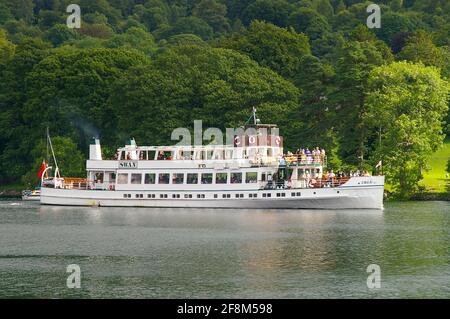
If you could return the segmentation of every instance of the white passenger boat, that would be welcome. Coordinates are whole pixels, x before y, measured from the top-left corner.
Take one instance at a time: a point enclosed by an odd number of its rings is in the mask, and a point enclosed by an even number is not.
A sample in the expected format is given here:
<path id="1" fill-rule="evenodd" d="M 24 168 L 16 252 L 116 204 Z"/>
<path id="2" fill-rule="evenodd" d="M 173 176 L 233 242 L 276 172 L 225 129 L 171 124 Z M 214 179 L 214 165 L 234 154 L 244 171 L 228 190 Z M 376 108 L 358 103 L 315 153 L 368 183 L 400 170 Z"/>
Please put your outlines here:
<path id="1" fill-rule="evenodd" d="M 240 142 L 230 145 L 182 146 L 137 146 L 133 138 L 125 147 L 119 148 L 115 159 L 103 159 L 100 142 L 97 138 L 90 147 L 90 156 L 86 163 L 87 179 L 65 179 L 55 175 L 52 187 L 41 187 L 41 204 L 56 205 L 138 207 L 278 208 L 307 209 L 383 209 L 384 176 L 325 177 L 326 158 L 323 154 L 306 156 L 298 154 L 284 155 L 281 136 L 271 134 L 261 134 L 262 129 L 273 129 L 273 125 L 259 124 L 254 114 L 255 122 L 252 126 L 256 130 L 256 135 L 243 135 L 235 137 Z"/>

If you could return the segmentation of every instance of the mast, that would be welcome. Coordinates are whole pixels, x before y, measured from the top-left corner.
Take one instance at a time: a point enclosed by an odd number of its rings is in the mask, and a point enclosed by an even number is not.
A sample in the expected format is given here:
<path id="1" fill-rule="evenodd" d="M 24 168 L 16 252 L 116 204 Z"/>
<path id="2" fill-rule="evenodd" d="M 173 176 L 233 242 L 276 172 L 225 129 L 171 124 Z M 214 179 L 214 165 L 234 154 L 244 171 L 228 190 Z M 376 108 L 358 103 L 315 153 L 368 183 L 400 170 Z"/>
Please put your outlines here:
<path id="1" fill-rule="evenodd" d="M 48 140 L 49 134 L 49 128 L 47 125 L 46 130 L 46 158 L 45 158 L 48 163 L 49 155 L 49 144 Z"/>
<path id="2" fill-rule="evenodd" d="M 50 145 L 50 151 L 51 149 L 53 159 L 55 164 L 55 177 L 59 176 L 59 169 L 55 155 L 52 143 L 48 129 L 48 126 L 47 129 L 47 140 L 49 147 Z"/>

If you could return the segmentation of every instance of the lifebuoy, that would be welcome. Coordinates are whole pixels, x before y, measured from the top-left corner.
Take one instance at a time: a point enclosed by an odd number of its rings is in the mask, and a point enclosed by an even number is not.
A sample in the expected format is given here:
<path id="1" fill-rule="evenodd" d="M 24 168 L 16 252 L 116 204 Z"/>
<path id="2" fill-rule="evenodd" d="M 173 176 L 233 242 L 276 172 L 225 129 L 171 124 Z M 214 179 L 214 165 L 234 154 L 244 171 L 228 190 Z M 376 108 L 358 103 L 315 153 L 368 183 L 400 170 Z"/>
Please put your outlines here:
<path id="1" fill-rule="evenodd" d="M 235 146 L 240 145 L 241 141 L 240 143 L 240 139 L 237 135 L 234 139 L 234 144 Z"/>
<path id="2" fill-rule="evenodd" d="M 292 180 L 290 179 L 288 179 L 286 185 L 287 189 L 291 189 L 292 187 Z"/>
<path id="3" fill-rule="evenodd" d="M 250 144 L 254 144 L 255 142 L 255 136 L 249 136 L 249 142 Z"/>

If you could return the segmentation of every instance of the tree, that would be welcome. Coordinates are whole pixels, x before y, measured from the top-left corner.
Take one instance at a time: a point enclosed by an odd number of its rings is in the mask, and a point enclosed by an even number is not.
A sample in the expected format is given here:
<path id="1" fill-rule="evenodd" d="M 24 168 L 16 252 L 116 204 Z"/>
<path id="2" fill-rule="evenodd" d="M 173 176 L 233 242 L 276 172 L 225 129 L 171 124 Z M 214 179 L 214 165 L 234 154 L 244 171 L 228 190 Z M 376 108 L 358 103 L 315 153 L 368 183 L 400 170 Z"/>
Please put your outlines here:
<path id="1" fill-rule="evenodd" d="M 214 30 L 214 31 L 219 33 L 223 33 L 229 30 L 230 26 L 227 20 L 226 16 L 227 12 L 227 8 L 224 4 L 220 3 L 215 0 L 202 0 L 196 4 L 193 10 L 192 15 L 202 19 L 208 23 Z"/>
<path id="2" fill-rule="evenodd" d="M 382 27 L 376 30 L 377 36 L 382 40 L 389 45 L 391 44 L 397 34 L 407 32 L 413 31 L 414 27 L 407 15 L 392 12 L 388 12 L 382 15 L 382 19 L 381 21 Z"/>
<path id="3" fill-rule="evenodd" d="M 41 10 L 39 11 L 38 22 L 39 26 L 43 28 L 49 28 L 55 25 L 56 24 L 60 24 L 65 22 L 61 15 L 57 12 L 55 11 L 45 10 Z"/>
<path id="4" fill-rule="evenodd" d="M 292 5 L 284 0 L 257 0 L 252 3 L 243 11 L 242 16 L 242 20 L 245 25 L 249 25 L 253 20 L 263 20 L 271 23 L 281 27 L 285 27 L 287 25 L 287 21 L 289 14 L 292 9 Z"/>
<path id="5" fill-rule="evenodd" d="M 7 21 L 13 19 L 13 15 L 12 15 L 10 10 L 8 6 L 4 2 L 0 2 L 0 25 L 4 24 Z"/>
<path id="6" fill-rule="evenodd" d="M 6 66 L 2 76 L 7 81 L 0 83 L 0 106 L 2 110 L 0 114 L 0 180 L 10 181 L 23 175 L 31 169 L 30 153 L 39 137 L 36 132 L 45 132 L 45 127 L 49 127 L 54 136 L 70 136 L 82 150 L 87 150 L 90 139 L 94 136 L 101 135 L 103 143 L 107 146 L 117 144 L 121 137 L 116 127 L 117 121 L 114 110 L 107 103 L 112 85 L 125 70 L 138 65 L 147 65 L 150 59 L 140 51 L 127 49 L 78 49 L 62 47 L 51 51 L 40 50 L 29 45 L 27 49 L 20 45 L 16 53 Z"/>
<path id="7" fill-rule="evenodd" d="M 65 25 L 61 24 L 57 24 L 48 30 L 44 35 L 44 39 L 49 42 L 53 44 L 55 46 L 59 46 L 65 42 L 76 38 L 76 33 L 71 29 L 70 29 Z"/>
<path id="8" fill-rule="evenodd" d="M 138 139 L 141 143 L 156 144 L 174 143 L 170 139 L 172 130 L 178 127 L 192 128 L 194 119 L 202 119 L 204 127 L 217 127 L 222 129 L 241 125 L 248 117 L 252 107 L 257 106 L 263 121 L 279 123 L 282 129 L 287 129 L 291 113 L 297 111 L 299 93 L 296 87 L 269 69 L 260 66 L 248 57 L 233 50 L 203 46 L 183 45 L 181 46 L 172 46 L 156 57 L 150 66 L 132 69 L 117 82 L 113 94 L 110 99 L 113 108 L 118 110 L 119 128 Z"/>
<path id="9" fill-rule="evenodd" d="M 206 45 L 208 44 L 199 37 L 193 34 L 178 34 L 168 38 L 165 44 L 167 46 L 171 46 L 190 45 Z M 158 45 L 163 46 L 162 42 L 161 41 Z"/>
<path id="10" fill-rule="evenodd" d="M 14 53 L 15 49 L 15 45 L 8 40 L 6 36 L 6 32 L 2 29 L 0 29 L 0 64 L 3 63 L 12 57 Z"/>
<path id="11" fill-rule="evenodd" d="M 314 0 L 313 5 L 314 9 L 319 13 L 327 18 L 327 20 L 331 20 L 333 18 L 334 12 L 333 6 L 331 5 L 329 0 Z"/>
<path id="12" fill-rule="evenodd" d="M 17 181 L 27 170 L 30 163 L 28 155 L 30 150 L 34 147 L 33 131 L 28 135 L 30 130 L 24 119 L 24 115 L 23 106 L 27 99 L 26 92 L 26 76 L 33 68 L 38 63 L 47 55 L 48 46 L 40 40 L 29 40 L 18 45 L 15 52 L 14 56 L 6 62 L 3 69 L 0 69 L 0 102 L 0 183 L 7 183 L 13 181 Z"/>
<path id="13" fill-rule="evenodd" d="M 174 35 L 181 34 L 193 34 L 198 36 L 204 40 L 208 40 L 212 38 L 214 33 L 212 28 L 204 21 L 197 17 L 192 16 L 188 17 L 181 18 L 172 26 L 164 25 L 154 32 L 156 39 L 166 39 Z"/>
<path id="14" fill-rule="evenodd" d="M 408 62 L 396 62 L 389 65 L 377 67 L 371 71 L 368 82 L 369 90 L 366 105 L 365 121 L 372 129 L 381 133 L 381 143 L 377 145 L 371 157 L 374 164 L 382 158 L 384 165 L 384 170 L 389 183 L 393 184 L 398 195 L 404 198 L 417 189 L 417 183 L 422 177 L 422 171 L 427 169 L 427 163 L 433 152 L 441 145 L 444 138 L 443 129 L 443 120 L 448 108 L 448 101 L 450 84 L 441 78 L 439 72 L 436 68 Z"/>
<path id="15" fill-rule="evenodd" d="M 93 24 L 83 23 L 80 29 L 76 30 L 80 35 L 85 36 L 93 37 L 103 39 L 107 39 L 111 38 L 114 33 L 114 32 L 108 25 L 104 24 L 99 24 L 97 23 Z"/>
<path id="16" fill-rule="evenodd" d="M 146 32 L 146 31 L 136 27 L 132 27 L 122 34 L 115 35 L 110 39 L 106 43 L 106 47 L 113 48 L 117 48 L 121 47 L 128 48 L 133 48 L 141 51 L 149 55 L 155 52 L 157 49 L 154 39 L 151 33 Z"/>
<path id="17" fill-rule="evenodd" d="M 339 59 L 336 64 L 335 91 L 330 94 L 330 102 L 336 114 L 335 120 L 335 125 L 338 132 L 340 141 L 339 154 L 344 163 L 348 165 L 350 169 L 363 169 L 365 164 L 364 161 L 368 151 L 367 144 L 368 133 L 363 120 L 363 116 L 365 112 L 365 102 L 367 86 L 367 79 L 370 72 L 374 67 L 382 65 L 388 61 L 384 55 L 384 50 L 379 50 L 377 41 L 348 41 L 339 52 Z"/>
<path id="18" fill-rule="evenodd" d="M 292 29 L 288 30 L 262 21 L 253 21 L 248 29 L 234 34 L 229 38 L 221 41 L 220 46 L 230 48 L 248 55 L 254 60 L 258 62 L 260 65 L 268 67 L 280 74 L 291 79 L 299 71 L 300 59 L 305 55 L 311 53 L 309 45 L 308 39 L 305 35 L 296 32 Z"/>
<path id="19" fill-rule="evenodd" d="M 301 101 L 302 108 L 291 118 L 292 124 L 289 131 L 289 135 L 296 141 L 301 141 L 303 147 L 314 147 L 319 146 L 326 149 L 328 153 L 328 161 L 333 164 L 337 156 L 331 152 L 337 147 L 337 138 L 335 130 L 333 127 L 333 118 L 334 114 L 331 109 L 329 102 L 329 95 L 334 89 L 333 84 L 334 70 L 332 66 L 311 55 L 306 55 L 301 58 L 299 71 L 295 77 L 293 82 L 302 90 Z M 332 167 L 335 169 L 339 167 Z"/>
<path id="20" fill-rule="evenodd" d="M 314 10 L 309 8 L 300 8 L 289 16 L 288 25 L 293 27 L 297 32 L 301 32 L 307 35 L 311 40 L 315 40 L 321 37 L 325 33 L 330 31 L 330 27 L 325 17 L 321 15 Z"/>
<path id="21" fill-rule="evenodd" d="M 435 66 L 439 68 L 444 71 L 448 71 L 450 69 L 450 65 L 448 65 L 447 57 L 448 53 L 445 49 L 437 47 L 434 44 L 431 37 L 423 30 L 420 30 L 415 33 L 409 36 L 406 41 L 406 44 L 396 58 L 399 60 L 407 60 L 413 62 L 421 62 L 427 66 Z M 450 75 L 448 72 L 447 75 Z"/>
<path id="22" fill-rule="evenodd" d="M 141 7 L 142 11 L 137 15 L 140 16 L 140 20 L 146 25 L 147 29 L 151 31 L 156 30 L 160 26 L 164 24 L 168 24 L 170 15 L 168 6 L 163 4 L 158 5 L 154 4 L 156 5 L 149 7 L 151 8 L 147 8 Z M 138 6 L 136 6 L 135 9 L 136 12 Z"/>
<path id="23" fill-rule="evenodd" d="M 34 18 L 33 13 L 34 5 L 33 0 L 6 0 L 7 2 L 8 7 L 12 9 L 10 10 L 17 20 L 21 20 L 21 19 L 28 23 L 32 22 Z"/>

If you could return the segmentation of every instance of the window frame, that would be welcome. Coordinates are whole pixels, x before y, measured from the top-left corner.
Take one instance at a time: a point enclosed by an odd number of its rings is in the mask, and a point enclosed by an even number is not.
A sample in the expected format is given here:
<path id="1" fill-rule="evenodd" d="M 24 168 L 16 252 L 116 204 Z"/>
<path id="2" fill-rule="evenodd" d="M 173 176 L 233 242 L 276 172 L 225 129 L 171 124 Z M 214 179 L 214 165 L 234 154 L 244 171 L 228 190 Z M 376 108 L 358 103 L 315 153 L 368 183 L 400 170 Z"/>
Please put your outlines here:
<path id="1" fill-rule="evenodd" d="M 129 173 L 118 173 L 117 176 L 117 184 L 123 185 L 128 184 L 129 184 Z M 123 180 L 121 180 L 121 176 L 126 176 L 126 182 L 123 182 Z"/>

